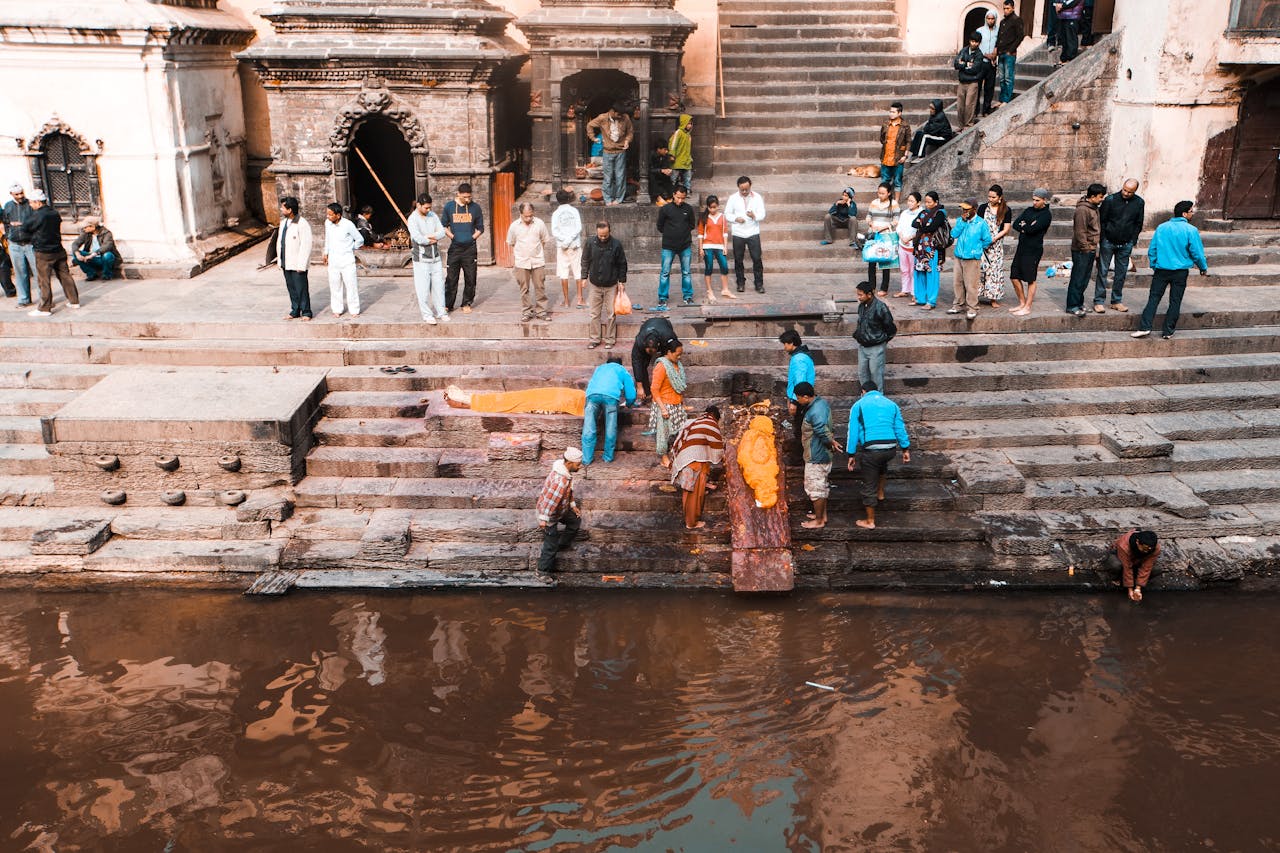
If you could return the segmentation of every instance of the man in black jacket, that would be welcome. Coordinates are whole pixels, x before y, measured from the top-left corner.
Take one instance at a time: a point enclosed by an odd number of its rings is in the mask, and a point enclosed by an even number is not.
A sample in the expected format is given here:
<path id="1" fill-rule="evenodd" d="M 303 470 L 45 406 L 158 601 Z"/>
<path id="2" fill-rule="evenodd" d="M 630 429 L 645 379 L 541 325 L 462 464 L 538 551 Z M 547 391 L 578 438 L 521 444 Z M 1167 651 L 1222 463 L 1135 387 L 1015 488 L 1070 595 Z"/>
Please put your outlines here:
<path id="1" fill-rule="evenodd" d="M 592 286 L 589 298 L 589 349 L 595 349 L 601 345 L 601 327 L 604 326 L 604 343 L 606 349 L 612 349 L 616 341 L 616 320 L 614 305 L 619 287 L 624 286 L 627 278 L 627 260 L 621 243 L 611 235 L 609 222 L 600 220 L 596 227 L 596 238 L 585 243 L 582 259 L 583 271 Z"/>
<path id="2" fill-rule="evenodd" d="M 637 396 L 642 400 L 651 394 L 650 381 L 650 369 L 654 360 L 666 350 L 668 342 L 679 340 L 672 325 L 666 317 L 653 317 L 643 323 L 635 339 L 631 352 L 632 374 L 637 384 Z"/>
<path id="3" fill-rule="evenodd" d="M 1003 16 L 998 31 L 996 48 L 1000 89 L 999 94 L 999 104 L 1010 102 L 1014 96 L 1017 52 L 1026 35 L 1025 26 L 1021 18 L 1014 10 L 1014 0 L 1003 0 Z"/>
<path id="4" fill-rule="evenodd" d="M 856 293 L 859 304 L 857 326 L 853 335 L 859 350 L 858 367 L 860 383 L 874 382 L 878 388 L 883 388 L 885 359 L 887 344 L 896 334 L 897 328 L 890 310 L 885 302 L 875 297 L 874 286 L 871 282 L 861 282 L 857 285 Z"/>
<path id="5" fill-rule="evenodd" d="M 1110 301 L 1112 309 L 1123 313 L 1128 310 L 1122 301 L 1123 289 L 1128 270 L 1131 252 L 1141 232 L 1145 216 L 1145 202 L 1137 193 L 1139 182 L 1133 178 L 1125 181 L 1121 190 L 1106 197 L 1100 206 L 1099 213 L 1101 230 L 1093 309 L 1096 313 L 1104 313 L 1107 299 L 1107 277 L 1114 259 L 1115 269 Z"/>
<path id="6" fill-rule="evenodd" d="M 61 240 L 60 217 L 56 210 L 48 205 L 45 192 L 34 189 L 29 198 L 34 213 L 22 229 L 22 236 L 25 242 L 30 242 L 34 248 L 40 301 L 38 306 L 28 313 L 32 316 L 48 316 L 52 314 L 53 302 L 51 279 L 55 274 L 61 283 L 68 305 L 72 308 L 80 308 L 78 290 L 68 268 L 68 257 Z"/>
<path id="7" fill-rule="evenodd" d="M 678 255 L 681 271 L 682 304 L 686 307 L 694 305 L 691 271 L 692 236 L 697 224 L 696 214 L 692 206 L 686 202 L 687 193 L 681 185 L 673 189 L 672 202 L 659 208 L 656 224 L 657 230 L 662 236 L 661 268 L 658 286 L 657 310 L 666 310 L 669 291 L 669 280 L 672 262 Z"/>
<path id="8" fill-rule="evenodd" d="M 978 103 L 979 86 L 986 72 L 987 60 L 980 48 L 981 38 L 978 32 L 969 34 L 967 46 L 958 53 L 953 63 L 958 78 L 957 107 L 959 130 L 961 131 L 975 120 Z"/>

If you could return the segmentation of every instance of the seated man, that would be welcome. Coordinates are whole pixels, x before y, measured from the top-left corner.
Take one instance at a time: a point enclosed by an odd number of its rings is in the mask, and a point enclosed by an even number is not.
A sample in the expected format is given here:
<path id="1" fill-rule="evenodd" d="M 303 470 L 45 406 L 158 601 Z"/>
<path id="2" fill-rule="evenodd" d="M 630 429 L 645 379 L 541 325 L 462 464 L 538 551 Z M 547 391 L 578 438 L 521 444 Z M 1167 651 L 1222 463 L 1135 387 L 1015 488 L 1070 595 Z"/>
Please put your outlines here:
<path id="1" fill-rule="evenodd" d="M 582 417 L 585 411 L 586 393 L 579 389 L 556 387 L 547 387 L 505 392 L 479 393 L 468 393 L 451 384 L 446 390 L 444 396 L 445 401 L 450 407 L 490 413 L 568 414 Z M 429 397 L 422 402 L 429 402 Z"/>
<path id="2" fill-rule="evenodd" d="M 354 220 L 357 230 L 364 239 L 364 245 L 369 247 L 382 248 L 381 236 L 375 231 L 372 224 L 373 208 L 369 205 L 365 205 Z"/>
<path id="3" fill-rule="evenodd" d="M 819 245 L 829 245 L 834 242 L 836 230 L 847 230 L 850 238 L 850 245 L 855 245 L 857 235 L 856 223 L 859 210 L 853 200 L 855 191 L 851 188 L 846 187 L 837 201 L 831 205 L 824 219 L 824 236 Z"/>
<path id="4" fill-rule="evenodd" d="M 651 196 L 656 204 L 660 205 L 672 200 L 674 188 L 673 167 L 674 159 L 670 156 L 667 140 L 659 140 L 655 145 L 655 152 L 651 155 L 650 174 L 650 184 Z"/>
<path id="5" fill-rule="evenodd" d="M 88 281 L 100 280 L 107 281 L 115 277 L 120 260 L 112 233 L 101 225 L 101 220 L 97 217 L 91 216 L 86 219 L 83 226 L 83 232 L 72 245 L 73 262 L 83 271 Z"/>
<path id="6" fill-rule="evenodd" d="M 939 99 L 932 99 L 930 106 L 930 113 L 928 119 L 921 129 L 916 132 L 911 143 L 910 153 L 913 161 L 924 157 L 933 150 L 949 141 L 955 135 L 943 108 L 943 101 Z"/>
<path id="7" fill-rule="evenodd" d="M 1103 569 L 1116 577 L 1113 583 L 1122 585 L 1127 591 L 1131 601 L 1142 602 L 1142 588 L 1147 585 L 1160 550 L 1157 534 L 1152 531 L 1132 529 L 1120 535 L 1113 544 L 1103 564 Z"/>

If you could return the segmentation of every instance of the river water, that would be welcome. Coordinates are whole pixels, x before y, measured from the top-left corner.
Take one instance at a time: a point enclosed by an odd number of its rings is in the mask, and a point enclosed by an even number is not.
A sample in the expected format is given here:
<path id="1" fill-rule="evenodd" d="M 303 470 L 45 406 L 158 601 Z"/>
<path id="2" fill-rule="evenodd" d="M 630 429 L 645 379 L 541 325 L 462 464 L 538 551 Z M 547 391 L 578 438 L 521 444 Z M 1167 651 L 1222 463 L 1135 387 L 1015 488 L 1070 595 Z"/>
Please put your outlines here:
<path id="1" fill-rule="evenodd" d="M 643 851 L 938 850 L 953 851 L 1280 850 L 1280 691 L 1275 599 L 1225 595 L 1153 595 L 1136 607 L 1120 596 L 812 594 L 756 601 L 712 593 L 512 594 L 305 594 L 255 601 L 231 593 L 114 591 L 91 594 L 5 592 L 0 604 L 0 850 Z"/>

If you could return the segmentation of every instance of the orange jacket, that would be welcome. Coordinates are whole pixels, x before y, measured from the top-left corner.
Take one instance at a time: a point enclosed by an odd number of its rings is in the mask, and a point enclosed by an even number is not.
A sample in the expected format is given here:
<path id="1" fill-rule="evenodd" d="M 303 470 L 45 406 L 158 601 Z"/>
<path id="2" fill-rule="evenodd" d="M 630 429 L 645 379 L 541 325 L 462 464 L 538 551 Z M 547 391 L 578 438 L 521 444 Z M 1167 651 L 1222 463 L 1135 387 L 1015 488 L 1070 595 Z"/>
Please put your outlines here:
<path id="1" fill-rule="evenodd" d="M 682 396 L 674 390 L 668 379 L 665 367 L 661 362 L 655 361 L 651 383 L 652 399 L 666 405 L 682 405 Z"/>

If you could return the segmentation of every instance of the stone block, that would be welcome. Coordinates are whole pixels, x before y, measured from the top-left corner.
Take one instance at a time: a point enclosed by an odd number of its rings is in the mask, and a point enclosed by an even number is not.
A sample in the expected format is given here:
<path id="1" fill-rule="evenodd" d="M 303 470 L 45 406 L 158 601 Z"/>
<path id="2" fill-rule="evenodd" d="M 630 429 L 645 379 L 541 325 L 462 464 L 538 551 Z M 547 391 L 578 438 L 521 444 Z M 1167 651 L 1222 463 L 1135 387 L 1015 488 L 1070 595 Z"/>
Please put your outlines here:
<path id="1" fill-rule="evenodd" d="M 358 553 L 358 558 L 366 560 L 399 560 L 408 552 L 411 542 L 410 529 L 413 517 L 413 511 L 398 509 L 379 509 L 373 513 L 361 537 Z"/>
<path id="2" fill-rule="evenodd" d="M 1240 563 L 1224 551 L 1213 539 L 1203 538 L 1183 538 L 1177 540 L 1176 545 L 1178 551 L 1185 562 L 1187 571 L 1198 580 L 1202 582 L 1231 582 L 1240 580 L 1243 576 L 1243 569 Z M 1164 550 L 1157 562 L 1165 558 Z"/>
<path id="3" fill-rule="evenodd" d="M 1217 538 L 1216 543 L 1223 551 L 1242 571 L 1253 572 L 1273 572 L 1280 568 L 1280 536 L 1232 536 Z"/>
<path id="4" fill-rule="evenodd" d="M 94 553 L 112 537 L 111 518 L 92 518 L 65 522 L 55 527 L 48 527 L 34 532 L 31 541 L 31 553 L 35 555 L 78 555 L 82 556 Z"/>
<path id="5" fill-rule="evenodd" d="M 1025 486 L 1025 479 L 1016 466 L 1012 464 L 1006 455 L 998 451 L 975 450 L 953 455 L 959 484 L 967 494 L 1022 494 Z"/>
<path id="6" fill-rule="evenodd" d="M 1171 475 L 1163 474 L 1147 474 L 1143 475 L 1130 475 L 1129 479 L 1138 490 L 1146 494 L 1149 498 L 1148 505 L 1174 514 L 1184 518 L 1206 518 L 1210 512 L 1209 504 L 1203 500 L 1189 487 Z"/>
<path id="7" fill-rule="evenodd" d="M 492 461 L 537 461 L 542 445 L 542 436 L 538 433 L 513 433 L 502 432 L 491 434 L 488 439 L 487 460 Z"/>
<path id="8" fill-rule="evenodd" d="M 271 537 L 272 527 L 271 521 L 267 520 L 243 522 L 238 521 L 225 523 L 222 527 L 222 539 L 229 540 L 244 540 L 265 539 Z"/>
<path id="9" fill-rule="evenodd" d="M 236 521 L 248 523 L 248 522 L 269 521 L 281 522 L 287 520 L 292 514 L 294 507 L 293 501 L 279 495 L 260 495 L 251 497 L 236 508 Z"/>
<path id="10" fill-rule="evenodd" d="M 1092 417 L 1093 424 L 1099 429 L 1101 444 L 1118 456 L 1124 458 L 1132 458 L 1168 456 L 1172 453 L 1173 443 L 1152 429 L 1143 418 L 1133 416 Z"/>

